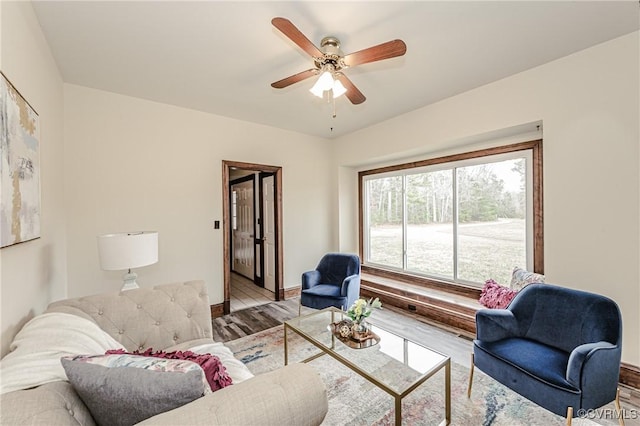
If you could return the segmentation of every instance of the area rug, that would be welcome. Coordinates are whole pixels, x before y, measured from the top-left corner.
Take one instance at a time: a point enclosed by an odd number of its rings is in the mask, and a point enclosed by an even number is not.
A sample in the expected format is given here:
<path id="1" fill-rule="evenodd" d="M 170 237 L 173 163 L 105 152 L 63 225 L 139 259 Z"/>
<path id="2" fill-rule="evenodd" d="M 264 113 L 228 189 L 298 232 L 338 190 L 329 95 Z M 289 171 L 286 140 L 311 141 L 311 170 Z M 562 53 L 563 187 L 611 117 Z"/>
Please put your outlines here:
<path id="1" fill-rule="evenodd" d="M 451 381 L 452 425 L 514 426 L 519 425 L 565 425 L 565 419 L 539 407 L 475 369 L 471 400 L 467 398 L 469 368 L 452 362 Z M 394 423 L 393 398 L 334 359 L 328 356 L 323 356 L 308 363 L 315 368 L 327 386 L 329 411 L 322 425 L 389 425 Z M 284 334 L 282 325 L 226 343 L 236 356 L 256 375 L 280 368 L 284 363 L 283 340 Z M 404 425 L 438 425 L 444 420 L 444 371 L 440 371 L 403 399 L 402 417 Z M 289 339 L 289 362 L 296 362 L 318 352 L 316 348 L 293 333 Z M 607 424 L 601 422 L 595 423 L 588 419 L 576 418 L 572 424 L 577 425 Z M 373 347 L 361 351 L 377 350 Z"/>

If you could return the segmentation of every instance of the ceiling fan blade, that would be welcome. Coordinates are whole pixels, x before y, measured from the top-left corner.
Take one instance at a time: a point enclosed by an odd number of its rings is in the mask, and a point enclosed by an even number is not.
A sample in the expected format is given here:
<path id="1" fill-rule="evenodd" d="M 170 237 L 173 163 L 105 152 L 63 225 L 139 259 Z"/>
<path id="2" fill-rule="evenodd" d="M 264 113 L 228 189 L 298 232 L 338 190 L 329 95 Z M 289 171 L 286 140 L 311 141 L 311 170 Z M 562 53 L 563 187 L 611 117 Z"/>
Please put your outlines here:
<path id="1" fill-rule="evenodd" d="M 404 55 L 406 51 L 406 44 L 401 40 L 395 40 L 384 43 L 353 53 L 347 55 L 343 58 L 345 65 L 350 67 L 362 64 L 391 58 Z"/>
<path id="2" fill-rule="evenodd" d="M 287 19 L 278 17 L 272 19 L 272 24 L 286 36 L 306 52 L 313 57 L 322 57 L 323 53 L 301 32 L 298 29 L 293 23 Z"/>
<path id="3" fill-rule="evenodd" d="M 318 69 L 313 68 L 290 76 L 281 80 L 275 82 L 270 85 L 274 88 L 281 89 L 298 82 L 303 80 L 314 76 L 318 74 Z"/>
<path id="4" fill-rule="evenodd" d="M 336 77 L 343 85 L 347 91 L 346 91 L 345 95 L 351 102 L 351 103 L 355 105 L 363 103 L 367 99 L 354 84 L 342 73 L 337 73 Z"/>

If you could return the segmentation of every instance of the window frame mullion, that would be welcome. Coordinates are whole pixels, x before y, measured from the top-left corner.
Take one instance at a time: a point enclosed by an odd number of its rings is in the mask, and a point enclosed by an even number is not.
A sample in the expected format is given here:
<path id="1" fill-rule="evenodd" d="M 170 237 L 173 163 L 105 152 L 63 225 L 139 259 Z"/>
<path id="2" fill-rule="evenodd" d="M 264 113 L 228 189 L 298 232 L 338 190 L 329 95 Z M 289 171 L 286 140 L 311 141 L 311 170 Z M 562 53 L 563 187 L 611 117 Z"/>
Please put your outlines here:
<path id="1" fill-rule="evenodd" d="M 458 178 L 457 167 L 452 167 L 452 222 L 453 254 L 453 278 L 454 282 L 458 282 L 458 240 L 459 242 L 458 233 L 458 222 Z"/>
<path id="2" fill-rule="evenodd" d="M 402 268 L 404 272 L 406 272 L 408 263 L 407 255 L 408 245 L 408 238 L 407 233 L 408 229 L 407 222 L 408 217 L 407 200 L 407 183 L 408 177 L 407 173 L 403 173 L 402 188 L 402 224 L 403 246 L 403 253 Z"/>

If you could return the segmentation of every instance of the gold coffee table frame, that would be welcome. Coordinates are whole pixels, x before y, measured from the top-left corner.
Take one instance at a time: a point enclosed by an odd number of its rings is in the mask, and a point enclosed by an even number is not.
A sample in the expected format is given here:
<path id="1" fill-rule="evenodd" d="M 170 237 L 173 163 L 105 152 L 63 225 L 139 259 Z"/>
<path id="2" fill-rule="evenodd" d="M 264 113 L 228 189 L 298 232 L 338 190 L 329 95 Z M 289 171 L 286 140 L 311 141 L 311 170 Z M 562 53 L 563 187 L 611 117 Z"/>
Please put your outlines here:
<path id="1" fill-rule="evenodd" d="M 403 345 L 403 359 L 384 354 L 390 360 L 403 361 L 404 367 L 414 369 L 410 366 L 409 353 L 410 347 L 420 348 L 422 352 L 428 352 L 435 359 L 422 371 L 416 371 L 417 377 L 414 381 L 396 390 L 382 378 L 376 377 L 355 361 L 342 355 L 339 350 L 349 355 L 343 348 L 364 354 L 368 351 L 376 351 L 380 349 L 376 346 L 364 349 L 353 349 L 346 346 L 330 331 L 328 325 L 344 319 L 346 313 L 336 308 L 330 307 L 311 314 L 292 319 L 284 323 L 284 365 L 288 364 L 288 333 L 289 329 L 322 351 L 301 361 L 305 363 L 327 354 L 393 397 L 395 402 L 395 425 L 401 425 L 402 415 L 402 399 L 444 367 L 445 373 L 445 420 L 439 424 L 449 425 L 451 420 L 451 364 L 450 357 L 394 333 L 382 327 L 374 325 L 375 328 L 397 339 L 402 339 Z M 384 337 L 382 335 L 380 345 L 384 344 Z"/>

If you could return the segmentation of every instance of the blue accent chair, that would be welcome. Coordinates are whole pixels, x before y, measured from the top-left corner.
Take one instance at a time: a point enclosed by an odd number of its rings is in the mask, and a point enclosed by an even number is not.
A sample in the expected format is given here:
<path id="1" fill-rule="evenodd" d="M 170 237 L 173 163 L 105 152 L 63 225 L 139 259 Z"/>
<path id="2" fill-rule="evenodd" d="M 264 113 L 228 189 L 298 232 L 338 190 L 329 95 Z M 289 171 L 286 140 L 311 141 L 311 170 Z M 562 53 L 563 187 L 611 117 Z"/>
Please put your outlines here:
<path id="1" fill-rule="evenodd" d="M 355 254 L 330 253 L 323 256 L 315 270 L 302 273 L 302 287 L 300 304 L 309 308 L 321 309 L 332 306 L 345 310 L 359 298 L 360 288 L 360 258 Z"/>
<path id="2" fill-rule="evenodd" d="M 623 425 L 619 402 L 618 384 L 621 356 L 622 324 L 621 315 L 617 304 L 609 298 L 596 294 L 545 284 L 530 284 L 520 291 L 506 309 L 482 309 L 476 313 L 476 338 L 473 343 L 473 350 L 468 392 L 470 398 L 474 365 L 494 379 L 542 407 L 558 415 L 566 416 L 569 426 L 573 417 L 615 401 L 621 425 Z"/>

